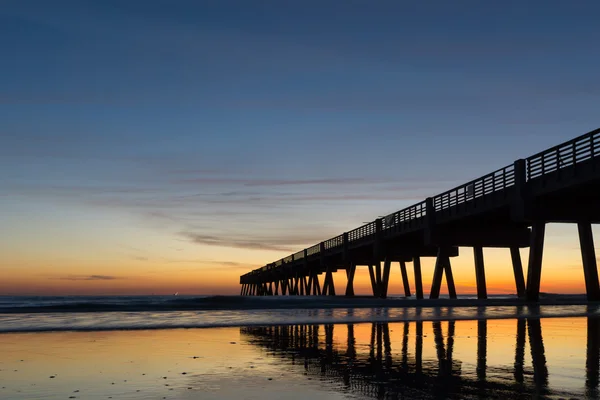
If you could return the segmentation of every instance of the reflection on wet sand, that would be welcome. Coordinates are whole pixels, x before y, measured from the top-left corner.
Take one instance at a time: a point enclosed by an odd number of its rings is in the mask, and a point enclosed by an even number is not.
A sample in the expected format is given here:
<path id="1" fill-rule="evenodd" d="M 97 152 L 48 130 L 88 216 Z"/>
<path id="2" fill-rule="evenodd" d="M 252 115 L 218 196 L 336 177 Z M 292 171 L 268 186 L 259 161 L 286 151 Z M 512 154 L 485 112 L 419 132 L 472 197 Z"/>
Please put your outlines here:
<path id="1" fill-rule="evenodd" d="M 240 328 L 250 343 L 268 350 L 272 355 L 295 363 L 303 361 L 305 374 L 314 374 L 337 383 L 342 380 L 346 390 L 376 398 L 527 398 L 556 395 L 562 396 L 572 394 L 558 389 L 550 390 L 548 369 L 540 319 L 520 319 L 515 321 L 516 326 L 514 364 L 500 365 L 488 365 L 489 338 L 494 332 L 488 332 L 488 320 L 476 320 L 477 342 L 475 360 L 457 360 L 454 356 L 455 341 L 468 340 L 466 336 L 456 336 L 456 321 L 440 322 L 371 323 L 368 345 L 358 348 L 355 333 L 357 328 L 364 329 L 365 325 L 302 325 Z M 600 318 L 587 318 L 587 346 L 585 366 L 586 377 L 582 391 L 588 398 L 597 398 L 599 381 L 600 343 Z M 423 341 L 427 336 L 424 332 L 424 324 L 427 332 L 433 332 L 435 353 L 424 354 Z M 391 341 L 390 326 L 396 329 L 401 326 L 402 334 L 401 341 Z M 475 363 L 474 373 L 464 370 L 465 363 Z M 334 335 L 336 330 L 341 331 L 345 338 Z M 527 342 L 530 350 L 530 359 L 526 352 Z"/>
<path id="2" fill-rule="evenodd" d="M 586 394 L 591 398 L 596 398 L 600 397 L 599 389 L 600 367 L 600 318 L 588 318 L 587 325 L 587 343 L 586 366 L 586 387 L 587 391 Z"/>

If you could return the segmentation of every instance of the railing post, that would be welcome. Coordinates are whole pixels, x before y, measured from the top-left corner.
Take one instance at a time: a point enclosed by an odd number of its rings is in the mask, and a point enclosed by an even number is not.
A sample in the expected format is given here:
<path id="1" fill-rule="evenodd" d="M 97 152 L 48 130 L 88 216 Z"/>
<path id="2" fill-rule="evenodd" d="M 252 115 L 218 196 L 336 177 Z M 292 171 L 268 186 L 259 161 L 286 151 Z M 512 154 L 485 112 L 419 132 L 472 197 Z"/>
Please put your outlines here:
<path id="1" fill-rule="evenodd" d="M 515 221 L 524 221 L 526 214 L 526 203 L 525 205 L 526 195 L 527 176 L 526 173 L 526 161 L 522 159 L 514 161 L 514 174 L 515 188 L 511 204 L 511 218 Z"/>
<path id="2" fill-rule="evenodd" d="M 435 224 L 435 209 L 433 199 L 434 198 L 428 197 L 425 202 L 426 206 L 425 222 L 424 237 L 424 241 L 425 245 L 431 245 L 435 240 L 434 236 Z"/>
<path id="3" fill-rule="evenodd" d="M 382 230 L 382 219 L 379 218 L 375 220 L 375 235 L 374 252 L 374 256 L 377 261 L 379 261 L 382 257 L 383 253 Z"/>
<path id="4" fill-rule="evenodd" d="M 343 234 L 343 259 L 347 264 L 350 260 L 349 253 L 348 238 L 348 234 L 349 233 L 345 232 Z"/>

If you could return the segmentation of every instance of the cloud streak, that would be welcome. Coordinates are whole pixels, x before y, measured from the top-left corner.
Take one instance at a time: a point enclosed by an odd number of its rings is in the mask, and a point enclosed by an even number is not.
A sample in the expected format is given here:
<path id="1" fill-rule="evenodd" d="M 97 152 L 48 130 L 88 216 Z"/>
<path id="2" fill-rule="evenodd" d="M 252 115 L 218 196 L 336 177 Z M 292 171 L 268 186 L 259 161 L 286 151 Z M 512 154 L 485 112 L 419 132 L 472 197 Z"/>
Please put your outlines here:
<path id="1" fill-rule="evenodd" d="M 57 279 L 65 280 L 76 281 L 104 281 L 120 279 L 119 277 L 108 275 L 70 275 L 63 277 Z"/>
<path id="2" fill-rule="evenodd" d="M 275 237 L 271 238 L 265 237 L 254 237 L 241 239 L 234 236 L 222 236 L 201 234 L 189 231 L 183 231 L 179 234 L 193 243 L 198 244 L 212 246 L 235 248 L 251 250 L 262 250 L 288 252 L 298 251 L 298 247 L 317 241 L 312 237 L 288 237 Z"/>

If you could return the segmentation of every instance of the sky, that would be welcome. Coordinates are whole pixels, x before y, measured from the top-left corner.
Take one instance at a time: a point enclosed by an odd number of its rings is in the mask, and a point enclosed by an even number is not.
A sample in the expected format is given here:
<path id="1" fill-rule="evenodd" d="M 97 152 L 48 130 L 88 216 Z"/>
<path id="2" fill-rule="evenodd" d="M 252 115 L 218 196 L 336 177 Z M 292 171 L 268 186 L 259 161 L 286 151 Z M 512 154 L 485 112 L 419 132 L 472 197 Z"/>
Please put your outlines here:
<path id="1" fill-rule="evenodd" d="M 0 294 L 239 294 L 239 275 L 424 199 L 598 127 L 600 99 L 598 1 L 434 1 L 232 0 L 178 1 L 2 0 L 0 20 Z M 541 290 L 583 293 L 583 276 L 575 227 L 549 226 Z M 490 293 L 515 293 L 508 250 L 485 250 Z M 472 250 L 465 248 L 453 263 L 459 294 L 475 292 Z M 357 271 L 357 292 L 368 292 L 367 271 Z M 433 259 L 424 262 L 424 284 L 430 283 Z M 391 293 L 400 293 L 399 271 L 393 271 Z"/>

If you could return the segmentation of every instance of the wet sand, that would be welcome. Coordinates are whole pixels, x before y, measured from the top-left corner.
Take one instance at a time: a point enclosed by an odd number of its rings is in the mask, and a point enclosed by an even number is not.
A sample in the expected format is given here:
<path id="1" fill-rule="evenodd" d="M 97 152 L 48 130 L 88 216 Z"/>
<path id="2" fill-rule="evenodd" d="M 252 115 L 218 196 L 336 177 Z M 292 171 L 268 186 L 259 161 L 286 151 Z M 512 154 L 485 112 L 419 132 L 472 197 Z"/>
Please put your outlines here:
<path id="1" fill-rule="evenodd" d="M 440 321 L 327 325 L 310 325 L 133 331 L 10 333 L 0 335 L 0 399 L 225 399 L 298 399 L 373 398 L 403 395 L 407 398 L 562 398 L 597 398 L 600 330 L 597 318 L 574 317 L 525 320 Z"/>

